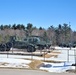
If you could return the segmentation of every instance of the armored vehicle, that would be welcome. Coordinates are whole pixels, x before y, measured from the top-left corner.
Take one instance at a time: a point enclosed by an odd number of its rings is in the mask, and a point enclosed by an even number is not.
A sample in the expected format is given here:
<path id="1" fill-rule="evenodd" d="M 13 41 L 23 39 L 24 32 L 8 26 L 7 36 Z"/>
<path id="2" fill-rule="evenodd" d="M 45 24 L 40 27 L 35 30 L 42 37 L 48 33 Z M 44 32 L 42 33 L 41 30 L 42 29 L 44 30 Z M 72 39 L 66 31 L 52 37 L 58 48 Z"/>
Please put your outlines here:
<path id="1" fill-rule="evenodd" d="M 12 46 L 10 42 L 6 42 L 8 43 L 0 43 L 0 51 L 10 51 L 10 49 Z"/>
<path id="2" fill-rule="evenodd" d="M 30 36 L 26 38 L 23 40 L 29 42 L 29 43 L 34 45 L 36 48 L 37 49 L 41 50 L 45 48 L 49 49 L 51 45 L 51 42 L 49 41 L 45 41 L 43 37 L 37 36 Z"/>
<path id="3" fill-rule="evenodd" d="M 45 40 L 41 37 L 39 36 L 30 36 L 25 38 L 21 40 L 17 40 L 16 37 L 12 36 L 10 39 L 10 41 L 11 45 L 9 46 L 12 46 L 14 48 L 23 49 L 27 49 L 27 52 L 35 52 L 37 48 L 38 49 L 41 50 L 45 48 L 50 48 L 51 44 L 50 42 L 43 41 Z"/>

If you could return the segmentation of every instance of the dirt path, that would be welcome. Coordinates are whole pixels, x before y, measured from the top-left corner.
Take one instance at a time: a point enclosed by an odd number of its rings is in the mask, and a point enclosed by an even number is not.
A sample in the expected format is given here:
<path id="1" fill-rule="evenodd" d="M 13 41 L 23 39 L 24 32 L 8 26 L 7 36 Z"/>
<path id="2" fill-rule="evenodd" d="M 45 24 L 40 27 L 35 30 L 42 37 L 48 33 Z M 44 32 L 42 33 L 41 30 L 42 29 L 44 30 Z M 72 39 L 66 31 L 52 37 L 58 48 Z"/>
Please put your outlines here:
<path id="1" fill-rule="evenodd" d="M 17 69 L 0 69 L 0 75 L 76 75 L 75 73 L 52 73 L 41 71 L 33 70 L 29 70 Z"/>

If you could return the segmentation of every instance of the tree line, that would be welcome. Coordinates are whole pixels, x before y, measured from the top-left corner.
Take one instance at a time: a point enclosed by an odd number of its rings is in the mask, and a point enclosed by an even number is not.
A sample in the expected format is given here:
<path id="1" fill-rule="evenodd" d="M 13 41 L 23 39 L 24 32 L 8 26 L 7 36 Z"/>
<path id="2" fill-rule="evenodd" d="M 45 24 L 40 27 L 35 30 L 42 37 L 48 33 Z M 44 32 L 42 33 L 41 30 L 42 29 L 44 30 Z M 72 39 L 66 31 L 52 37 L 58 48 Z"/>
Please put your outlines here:
<path id="1" fill-rule="evenodd" d="M 25 30 L 23 29 L 25 29 L 25 25 L 21 24 L 16 24 L 10 25 L 12 24 L 6 25 L 2 25 L 4 24 L 0 25 L 0 29 L 2 30 L 7 29 L 15 29 L 13 30 L 18 29 L 20 30 L 21 29 Z"/>
<path id="2" fill-rule="evenodd" d="M 16 24 L 10 25 L 12 24 L 6 25 L 0 25 L 0 42 L 5 41 L 7 41 L 10 36 L 17 36 L 18 38 L 19 39 L 29 36 L 33 35 L 40 36 L 44 37 L 45 40 L 48 39 L 52 42 L 53 45 L 58 45 L 62 43 L 67 43 L 65 44 L 70 43 L 76 42 L 76 31 L 74 31 L 71 29 L 71 25 L 69 25 L 66 23 L 65 22 L 62 26 L 60 23 L 57 27 L 55 27 L 52 25 L 47 28 L 47 29 L 40 27 L 38 28 L 33 26 L 33 24 L 29 23 L 27 25 L 21 24 Z"/>

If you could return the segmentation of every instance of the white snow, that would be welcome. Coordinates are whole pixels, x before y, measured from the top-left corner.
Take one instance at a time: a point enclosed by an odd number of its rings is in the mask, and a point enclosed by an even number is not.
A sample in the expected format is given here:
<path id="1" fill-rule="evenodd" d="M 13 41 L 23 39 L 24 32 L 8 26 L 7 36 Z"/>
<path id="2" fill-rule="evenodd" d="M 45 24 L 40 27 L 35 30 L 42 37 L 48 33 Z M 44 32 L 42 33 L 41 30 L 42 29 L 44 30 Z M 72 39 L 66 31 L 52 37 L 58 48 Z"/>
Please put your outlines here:
<path id="1" fill-rule="evenodd" d="M 62 63 L 44 63 L 46 66 L 48 64 L 52 66 L 50 67 L 43 67 L 45 66 L 40 67 L 41 70 L 45 70 L 49 72 L 58 72 L 56 73 L 65 72 L 67 70 L 72 68 L 71 65 L 72 63 L 71 62 L 67 63 L 69 62 L 66 62 Z"/>
<path id="2" fill-rule="evenodd" d="M 28 64 L 32 61 L 28 60 L 21 59 L 9 58 L 0 58 L 0 67 L 8 67 L 21 68 L 28 68 L 29 67 Z"/>
<path id="3" fill-rule="evenodd" d="M 30 60 L 19 59 L 9 58 L 0 58 L 0 62 L 4 62 L 11 63 L 26 63 L 27 64 L 31 62 Z"/>
<path id="4" fill-rule="evenodd" d="M 55 47 L 56 51 L 61 52 L 61 54 L 59 54 L 57 58 L 53 57 L 47 58 L 45 58 L 45 60 L 49 60 L 52 61 L 50 60 L 57 61 L 61 61 L 61 63 L 50 63 L 46 62 L 46 63 L 44 61 L 45 66 L 47 64 L 52 65 L 51 67 L 42 67 L 41 65 L 40 69 L 43 70 L 47 70 L 49 72 L 56 72 L 61 73 L 59 72 L 64 72 L 69 69 L 75 69 L 74 65 L 73 67 L 69 66 L 72 65 L 74 62 L 75 64 L 75 57 L 73 56 L 74 54 L 74 50 L 76 50 L 76 48 L 72 48 L 72 50 L 69 50 L 69 48 L 67 48 Z M 9 55 L 8 53 L 8 57 L 7 59 L 7 54 L 1 54 L 0 57 L 0 67 L 8 67 L 21 68 L 29 68 L 28 64 L 32 61 L 29 59 L 33 58 L 34 59 L 40 60 L 44 60 L 44 57 L 32 56 L 28 56 L 14 55 Z M 69 55 L 70 55 L 68 58 L 68 49 L 69 51 Z M 25 58 L 26 60 L 24 60 Z M 29 60 L 27 60 L 28 58 Z M 69 58 L 69 62 L 68 60 Z"/>
<path id="5" fill-rule="evenodd" d="M 54 72 L 59 73 L 64 72 L 69 69 L 70 69 L 70 66 L 66 67 L 52 67 L 48 68 L 40 67 L 41 70 L 45 70 L 49 72 Z"/>

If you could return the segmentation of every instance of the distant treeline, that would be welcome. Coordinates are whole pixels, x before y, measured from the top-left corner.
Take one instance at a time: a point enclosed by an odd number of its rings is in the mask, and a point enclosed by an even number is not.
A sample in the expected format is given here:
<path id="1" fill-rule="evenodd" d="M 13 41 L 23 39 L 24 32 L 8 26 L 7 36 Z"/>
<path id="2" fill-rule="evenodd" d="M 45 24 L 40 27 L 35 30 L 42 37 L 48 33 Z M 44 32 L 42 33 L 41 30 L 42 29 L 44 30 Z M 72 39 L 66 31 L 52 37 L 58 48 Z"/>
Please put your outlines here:
<path id="1" fill-rule="evenodd" d="M 58 45 L 62 43 L 67 43 L 65 44 L 72 42 L 70 43 L 76 42 L 76 31 L 73 31 L 70 26 L 72 26 L 65 23 L 62 25 L 60 24 L 56 27 L 55 27 L 52 25 L 50 26 L 46 29 L 41 27 L 37 28 L 36 25 L 34 28 L 33 24 L 29 23 L 26 25 L 20 24 L 16 24 L 10 25 L 12 24 L 6 25 L 0 25 L 0 42 L 4 42 L 8 41 L 10 36 L 17 36 L 19 40 L 20 39 L 21 39 L 27 36 L 36 35 L 37 36 L 41 36 L 45 38 L 43 39 L 50 39 L 50 42 L 51 40 L 53 45 Z"/>

